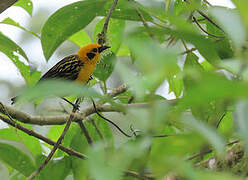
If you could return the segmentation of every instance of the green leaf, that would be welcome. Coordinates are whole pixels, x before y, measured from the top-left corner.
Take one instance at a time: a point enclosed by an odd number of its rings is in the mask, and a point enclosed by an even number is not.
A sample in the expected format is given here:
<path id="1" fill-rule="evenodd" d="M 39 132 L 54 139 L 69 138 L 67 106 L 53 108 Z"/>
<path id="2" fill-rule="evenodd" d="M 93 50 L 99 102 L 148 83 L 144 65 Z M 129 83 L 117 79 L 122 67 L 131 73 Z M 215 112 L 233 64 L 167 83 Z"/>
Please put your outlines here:
<path id="1" fill-rule="evenodd" d="M 94 76 L 100 80 L 102 81 L 106 81 L 112 73 L 114 69 L 116 62 L 117 58 L 116 60 L 116 55 L 113 53 L 109 53 L 111 54 L 104 55 L 102 60 L 98 63 L 94 72 L 93 71 L 93 76 Z"/>
<path id="2" fill-rule="evenodd" d="M 229 80 L 225 77 L 218 74 L 207 72 L 203 72 L 199 73 L 195 72 L 191 75 L 194 77 L 198 77 L 195 79 L 199 82 L 198 83 L 191 87 L 187 92 L 183 98 L 182 97 L 181 105 L 191 106 L 195 106 L 199 105 L 203 103 L 210 102 L 214 100 L 229 99 L 229 100 L 242 98 L 246 98 L 248 97 L 247 90 L 248 92 L 248 87 L 247 83 L 235 81 L 233 80 Z"/>
<path id="3" fill-rule="evenodd" d="M 87 175 L 88 177 L 88 173 L 87 169 L 88 167 L 85 163 L 86 160 L 80 159 L 76 157 L 71 156 L 72 164 L 72 170 L 74 179 L 77 180 L 86 179 Z M 73 137 L 70 146 L 71 148 L 79 152 L 84 153 L 87 151 L 88 147 L 89 146 L 85 137 L 82 132 L 82 131 L 79 127 L 74 131 L 76 132 Z"/>
<path id="4" fill-rule="evenodd" d="M 71 36 L 69 39 L 71 41 L 80 47 L 82 47 L 87 45 L 91 43 L 91 40 L 88 34 L 83 30 L 79 31 Z"/>
<path id="5" fill-rule="evenodd" d="M 14 128 L 6 128 L 4 129 L 0 129 L 0 139 L 2 139 L 14 141 L 23 143 L 30 151 L 34 157 L 39 154 L 41 154 L 42 150 L 41 145 L 38 139 L 28 135 L 28 134 L 25 133 Z M 30 126 L 29 128 L 31 128 Z"/>
<path id="6" fill-rule="evenodd" d="M 172 92 L 174 92 L 177 98 L 178 97 L 180 96 L 183 89 L 183 81 L 181 76 L 180 73 L 181 72 L 179 67 L 178 66 L 178 70 L 173 73 L 169 74 L 168 77 L 169 89 L 169 93 Z"/>
<path id="7" fill-rule="evenodd" d="M 210 13 L 215 17 L 224 30 L 228 35 L 233 42 L 236 48 L 241 48 L 245 41 L 247 36 L 246 35 L 245 29 L 240 17 L 237 11 L 225 8 L 219 7 L 214 7 L 210 9 Z"/>
<path id="8" fill-rule="evenodd" d="M 248 150 L 248 139 L 247 141 L 248 134 L 247 127 L 248 129 L 247 111 L 248 105 L 247 101 L 243 100 L 238 102 L 234 113 L 234 123 L 237 130 L 241 138 L 244 140 L 245 144 L 246 150 Z"/>
<path id="9" fill-rule="evenodd" d="M 39 83 L 35 86 L 33 87 L 28 87 L 22 92 L 20 97 L 17 99 L 21 102 L 22 101 L 32 101 L 38 98 L 51 97 L 57 96 L 58 97 L 64 97 L 70 95 L 75 95 L 85 97 L 96 97 L 101 98 L 101 96 L 91 88 L 75 83 L 66 81 L 54 80 L 46 80 L 48 81 L 43 81 Z"/>
<path id="10" fill-rule="evenodd" d="M 118 161 L 118 159 L 115 159 L 115 165 L 112 163 L 108 163 L 106 162 L 111 162 L 111 159 L 110 161 L 106 158 L 105 153 L 104 144 L 102 143 L 98 143 L 90 149 L 89 154 L 88 167 L 89 165 L 89 171 L 93 178 L 97 180 L 113 180 L 120 179 L 122 174 L 121 169 L 119 166 L 126 166 L 122 164 L 127 164 L 123 161 Z"/>
<path id="11" fill-rule="evenodd" d="M 57 180 L 62 180 L 66 179 L 66 178 L 70 172 L 71 168 L 71 162 L 70 157 L 66 156 L 65 155 L 62 159 L 52 160 L 49 161 L 49 162 L 39 174 L 37 175 L 37 179 L 42 180 L 48 179 Z M 36 158 L 37 168 L 43 163 L 46 157 L 44 155 L 40 155 L 40 156 Z"/>
<path id="12" fill-rule="evenodd" d="M 29 60 L 28 59 L 24 51 L 16 44 L 11 40 L 5 36 L 0 32 L 0 51 L 1 51 L 9 57 L 18 69 L 22 76 L 25 80 L 28 85 L 33 85 L 39 80 L 40 76 L 40 72 L 38 71 L 31 72 L 30 69 L 30 67 L 21 61 L 20 61 L 18 56 L 15 54 L 17 53 L 21 55 L 27 60 Z"/>
<path id="13" fill-rule="evenodd" d="M 218 132 L 219 132 L 225 136 L 227 138 L 231 138 L 231 135 L 232 137 L 234 130 L 233 132 L 234 128 L 233 127 L 234 123 L 233 118 L 233 114 L 231 112 L 227 112 L 221 121 L 218 128 Z"/>
<path id="14" fill-rule="evenodd" d="M 1 160 L 9 165 L 26 176 L 29 176 L 35 169 L 34 163 L 30 157 L 19 149 L 17 147 L 10 145 L 12 143 L 7 143 L 1 142 L 0 145 L 0 155 L 1 153 L 0 160 Z"/>
<path id="15" fill-rule="evenodd" d="M 80 30 L 90 23 L 103 8 L 106 0 L 84 0 L 86 1 L 81 1 L 73 3 L 62 8 L 58 10 L 53 14 L 48 19 L 42 29 L 41 40 L 44 55 L 47 60 L 49 59 L 58 46 L 72 35 Z"/>
<path id="16" fill-rule="evenodd" d="M 234 3 L 238 10 L 240 14 L 244 24 L 246 25 L 246 29 L 248 29 L 248 14 L 247 9 L 248 5 L 248 1 L 244 0 L 232 0 L 233 4 Z"/>
<path id="17" fill-rule="evenodd" d="M 31 34 L 32 34 L 37 37 L 40 38 L 37 34 L 29 30 L 28 30 L 22 26 L 18 23 L 16 22 L 12 19 L 8 17 L 9 18 L 6 18 L 2 21 L 0 23 L 11 25 L 19 28 Z"/>
<path id="18" fill-rule="evenodd" d="M 111 46 L 111 50 L 116 54 L 118 51 L 121 45 L 123 37 L 122 39 L 122 37 L 124 32 L 125 26 L 125 22 L 124 20 L 114 19 L 110 19 L 108 27 L 107 36 L 107 41 L 110 46 Z M 106 18 L 101 19 L 96 25 L 94 32 L 94 39 L 97 43 L 97 34 L 101 32 Z"/>
<path id="19" fill-rule="evenodd" d="M 14 56 L 16 57 L 18 57 L 13 54 L 16 53 L 22 56 L 28 61 L 28 58 L 25 53 L 22 49 L 21 47 L 20 47 L 14 42 L 10 39 L 0 32 L 0 51 L 1 51 L 5 54 L 10 58 Z"/>
<path id="20" fill-rule="evenodd" d="M 56 142 L 62 133 L 64 129 L 65 125 L 54 125 L 49 129 L 48 136 L 47 134 L 48 138 L 49 138 Z M 69 146 L 72 140 L 72 139 L 76 133 L 76 131 L 78 127 L 78 125 L 73 123 L 70 127 L 65 136 L 63 142 L 62 140 L 62 145 L 63 145 L 67 147 Z M 57 151 L 57 155 L 59 156 L 66 155 L 66 153 L 62 151 L 59 148 Z"/>
<path id="21" fill-rule="evenodd" d="M 207 125 L 207 124 L 200 122 L 196 120 L 192 117 L 183 116 L 183 121 L 185 124 L 186 125 L 193 129 L 192 130 L 196 132 L 205 139 L 216 149 L 217 153 L 221 154 L 222 153 L 224 152 L 225 148 L 224 142 L 222 137 L 217 134 L 216 130 L 208 126 Z"/>
<path id="22" fill-rule="evenodd" d="M 40 78 L 41 74 L 42 73 L 38 71 L 30 72 L 30 67 L 19 60 L 19 58 L 17 57 L 15 58 L 14 56 L 11 58 L 14 63 L 20 72 L 22 76 L 25 80 L 28 85 L 31 86 L 37 83 Z"/>
<path id="23" fill-rule="evenodd" d="M 32 16 L 33 6 L 33 4 L 31 0 L 18 0 L 14 5 L 14 6 L 18 6 L 22 8 L 28 12 L 30 16 Z"/>

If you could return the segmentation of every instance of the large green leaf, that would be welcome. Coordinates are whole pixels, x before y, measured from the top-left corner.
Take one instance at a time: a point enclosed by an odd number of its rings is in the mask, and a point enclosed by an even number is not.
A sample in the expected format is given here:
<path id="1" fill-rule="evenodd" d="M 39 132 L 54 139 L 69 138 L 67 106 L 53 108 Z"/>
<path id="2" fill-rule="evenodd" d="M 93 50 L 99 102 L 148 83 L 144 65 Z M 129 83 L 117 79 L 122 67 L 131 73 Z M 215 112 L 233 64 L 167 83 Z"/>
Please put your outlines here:
<path id="1" fill-rule="evenodd" d="M 236 48 L 241 48 L 244 43 L 246 39 L 246 34 L 244 26 L 239 15 L 237 11 L 225 8 L 217 7 L 215 7 L 210 9 L 210 13 L 216 18 L 219 23 L 223 28 L 230 38 L 234 44 Z"/>
<path id="2" fill-rule="evenodd" d="M 96 97 L 101 98 L 101 96 L 97 92 L 90 88 L 82 85 L 66 81 L 53 80 L 49 80 L 47 81 L 43 81 L 37 84 L 36 86 L 32 87 L 27 87 L 18 99 L 21 101 L 32 101 L 38 98 L 50 97 L 55 96 L 60 97 L 64 97 L 70 95 L 75 95 L 83 97 Z"/>
<path id="3" fill-rule="evenodd" d="M 106 0 L 84 0 L 86 1 L 81 1 L 73 3 L 62 8 L 58 10 L 52 15 L 48 19 L 42 29 L 41 40 L 44 55 L 47 60 L 49 59 L 58 46 L 72 35 L 80 30 L 90 23 L 103 8 Z"/>
<path id="4" fill-rule="evenodd" d="M 41 154 L 42 150 L 41 145 L 38 139 L 30 136 L 25 133 L 14 128 L 6 128 L 4 129 L 0 129 L 0 139 L 10 140 L 18 142 L 22 142 L 30 151 L 34 157 L 37 155 Z"/>
<path id="5" fill-rule="evenodd" d="M 32 34 L 37 37 L 40 38 L 37 34 L 29 30 L 28 30 L 22 26 L 18 23 L 16 22 L 12 19 L 8 17 L 9 18 L 6 18 L 2 21 L 0 23 L 11 25 L 19 28 L 31 34 Z"/>
<path id="6" fill-rule="evenodd" d="M 14 42 L 0 32 L 0 51 L 1 51 L 9 57 L 18 69 L 22 76 L 25 80 L 28 85 L 32 85 L 36 83 L 39 80 L 40 76 L 40 72 L 38 71 L 31 72 L 30 69 L 29 65 L 27 65 L 23 62 L 19 60 L 19 58 L 16 54 L 16 53 L 22 56 L 27 60 L 29 60 L 28 59 L 24 51 Z"/>
<path id="7" fill-rule="evenodd" d="M 225 149 L 224 141 L 222 137 L 217 133 L 215 129 L 210 127 L 203 123 L 196 120 L 192 117 L 190 117 L 184 116 L 183 119 L 184 123 L 191 128 L 192 128 L 192 130 L 196 132 L 210 143 L 216 150 L 219 154 L 223 153 Z"/>
<path id="8" fill-rule="evenodd" d="M 35 169 L 34 163 L 30 157 L 19 149 L 16 147 L 9 144 L 11 143 L 7 143 L 1 142 L 0 145 L 0 155 L 1 153 L 0 159 L 12 167 L 26 176 L 30 175 Z"/>
<path id="9" fill-rule="evenodd" d="M 87 45 L 91 43 L 91 40 L 88 34 L 83 30 L 82 30 L 80 31 L 79 31 L 71 36 L 69 39 L 71 41 L 80 47 Z"/>
<path id="10" fill-rule="evenodd" d="M 234 3 L 238 10 L 245 25 L 246 25 L 246 29 L 248 29 L 248 13 L 247 9 L 248 5 L 248 1 L 246 0 L 232 0 L 233 4 Z"/>
<path id="11" fill-rule="evenodd" d="M 248 105 L 247 101 L 244 101 L 244 100 L 237 103 L 236 109 L 234 113 L 234 120 L 235 126 L 241 138 L 245 141 L 246 149 L 247 151 L 248 149 L 248 140 L 247 142 L 248 133 L 247 129 L 248 127 L 248 116 L 247 111 Z"/>
<path id="12" fill-rule="evenodd" d="M 28 12 L 30 16 L 32 16 L 33 6 L 33 4 L 31 0 L 18 0 L 14 5 L 14 6 L 18 6 L 23 8 L 24 9 Z"/>
<path id="13" fill-rule="evenodd" d="M 87 165 L 85 164 L 85 160 L 81 159 L 80 159 L 76 157 L 71 156 L 72 164 L 72 170 L 74 178 L 76 180 L 86 179 L 86 178 L 88 175 L 87 169 Z M 75 131 L 75 133 L 72 139 L 70 146 L 73 149 L 79 152 L 84 153 L 87 151 L 88 147 L 89 146 L 85 137 L 82 132 L 82 130 L 78 127 Z"/>
<path id="14" fill-rule="evenodd" d="M 14 56 L 14 53 L 20 54 L 22 56 L 27 60 L 28 60 L 28 58 L 25 53 L 22 49 L 21 47 L 20 47 L 14 42 L 10 39 L 0 32 L 0 51 L 1 51 L 9 57 L 10 57 L 10 58 Z"/>

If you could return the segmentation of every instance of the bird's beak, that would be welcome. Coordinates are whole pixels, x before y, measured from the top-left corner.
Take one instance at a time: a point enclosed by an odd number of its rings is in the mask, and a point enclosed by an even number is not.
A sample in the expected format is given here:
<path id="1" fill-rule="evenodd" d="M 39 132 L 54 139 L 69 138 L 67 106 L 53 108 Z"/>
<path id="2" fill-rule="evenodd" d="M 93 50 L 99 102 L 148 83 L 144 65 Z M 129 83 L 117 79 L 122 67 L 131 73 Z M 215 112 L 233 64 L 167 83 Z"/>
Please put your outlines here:
<path id="1" fill-rule="evenodd" d="M 111 47 L 109 46 L 102 46 L 98 48 L 98 52 L 100 53 L 109 48 Z"/>

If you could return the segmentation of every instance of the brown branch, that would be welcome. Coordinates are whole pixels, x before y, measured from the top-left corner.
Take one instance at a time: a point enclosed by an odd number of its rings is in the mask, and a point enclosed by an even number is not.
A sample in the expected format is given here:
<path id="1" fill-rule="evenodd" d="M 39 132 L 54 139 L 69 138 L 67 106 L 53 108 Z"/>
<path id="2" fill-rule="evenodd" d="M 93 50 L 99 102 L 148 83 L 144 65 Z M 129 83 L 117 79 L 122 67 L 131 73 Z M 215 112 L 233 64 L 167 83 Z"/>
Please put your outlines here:
<path id="1" fill-rule="evenodd" d="M 71 121 L 77 122 L 77 121 L 85 119 L 85 117 L 89 116 L 92 114 L 96 113 L 94 107 L 91 105 L 86 108 L 80 112 L 76 113 L 73 113 L 69 115 L 68 114 L 64 115 L 50 116 L 34 116 L 24 113 L 9 106 L 3 105 L 10 115 L 13 118 L 21 122 L 29 124 L 44 125 L 60 125 L 65 124 L 67 120 L 71 115 L 73 116 L 73 120 Z M 110 105 L 103 105 L 97 106 L 97 110 L 100 112 L 125 112 L 126 107 L 127 108 L 136 108 L 149 107 L 151 103 L 136 103 L 132 104 L 125 104 L 120 106 L 122 107 L 118 107 Z M 5 114 L 3 110 L 4 109 L 0 107 L 0 112 Z"/>
<path id="2" fill-rule="evenodd" d="M 11 6 L 18 1 L 16 0 L 1 0 L 0 3 L 0 13 L 1 13 Z"/>
<path id="3" fill-rule="evenodd" d="M 92 145 L 93 141 L 89 134 L 89 133 L 84 124 L 82 121 L 79 121 L 78 123 L 82 131 L 82 132 L 86 138 L 87 141 L 89 145 Z"/>
<path id="4" fill-rule="evenodd" d="M 11 126 L 16 128 L 29 135 L 39 139 L 45 142 L 50 145 L 54 145 L 57 143 L 50 139 L 37 133 L 30 129 L 26 128 L 12 120 L 5 117 L 1 115 L 0 114 L 0 119 L 4 122 L 10 125 Z M 80 153 L 64 146 L 60 144 L 58 148 L 65 152 L 69 155 L 77 156 L 78 157 L 82 159 L 86 159 L 87 157 L 87 156 Z"/>
<path id="5" fill-rule="evenodd" d="M 189 49 L 179 54 L 182 55 L 183 55 L 194 51 L 198 49 L 195 48 L 190 48 L 192 49 Z"/>
<path id="6" fill-rule="evenodd" d="M 112 13 L 116 6 L 118 2 L 118 0 L 114 0 L 114 1 L 110 9 L 109 10 L 107 15 L 106 18 L 103 28 L 101 32 L 101 33 L 98 34 L 98 44 L 103 45 L 106 41 L 106 35 L 107 31 L 110 18 Z"/>
<path id="7" fill-rule="evenodd" d="M 147 32 L 151 38 L 155 41 L 157 41 L 155 37 L 151 32 L 149 26 L 146 21 L 138 7 L 135 5 L 136 4 L 132 2 L 134 7 L 136 11 L 136 12 L 140 18 L 143 24 L 147 31 Z"/>
<path id="8" fill-rule="evenodd" d="M 127 92 L 128 86 L 125 84 L 124 84 L 120 86 L 119 87 L 114 89 L 115 90 L 111 90 L 113 91 L 109 93 L 106 95 L 109 97 L 114 97 L 125 92 L 126 90 Z"/>
<path id="9" fill-rule="evenodd" d="M 35 176 L 39 174 L 42 169 L 46 166 L 53 156 L 56 151 L 63 140 L 65 135 L 69 129 L 70 126 L 73 118 L 73 115 L 70 115 L 70 116 L 62 133 L 55 144 L 53 148 L 45 160 L 39 168 L 30 175 L 27 179 L 28 180 L 32 180 Z M 75 113 L 77 110 L 77 106 L 74 106 L 73 107 L 72 113 Z M 79 99 L 77 99 L 76 104 L 77 105 L 78 105 L 79 101 Z"/>

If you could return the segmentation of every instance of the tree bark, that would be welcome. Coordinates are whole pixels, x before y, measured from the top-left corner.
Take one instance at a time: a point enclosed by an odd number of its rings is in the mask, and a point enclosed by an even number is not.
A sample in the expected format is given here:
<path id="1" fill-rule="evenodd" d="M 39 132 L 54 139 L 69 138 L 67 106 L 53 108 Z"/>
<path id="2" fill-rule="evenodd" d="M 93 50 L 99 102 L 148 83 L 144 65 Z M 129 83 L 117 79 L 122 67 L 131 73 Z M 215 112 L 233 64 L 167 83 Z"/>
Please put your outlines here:
<path id="1" fill-rule="evenodd" d="M 16 2 L 18 1 L 16 0 L 1 0 L 0 3 L 0 13 L 1 13 L 11 6 Z"/>

